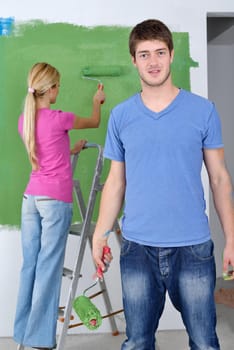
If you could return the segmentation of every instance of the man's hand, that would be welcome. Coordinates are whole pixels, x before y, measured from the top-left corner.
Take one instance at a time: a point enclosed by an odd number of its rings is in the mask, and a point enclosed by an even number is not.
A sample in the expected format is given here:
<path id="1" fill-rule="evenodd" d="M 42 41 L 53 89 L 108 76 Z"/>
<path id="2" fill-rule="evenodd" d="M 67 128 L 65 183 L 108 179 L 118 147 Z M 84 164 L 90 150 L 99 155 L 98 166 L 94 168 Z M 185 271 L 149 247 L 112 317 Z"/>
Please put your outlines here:
<path id="1" fill-rule="evenodd" d="M 110 263 L 113 258 L 111 251 L 108 245 L 107 244 L 106 240 L 101 240 L 93 242 L 93 246 L 92 250 L 93 256 L 94 261 L 97 267 L 97 277 L 102 279 L 103 275 L 103 272 L 105 272 Z"/>

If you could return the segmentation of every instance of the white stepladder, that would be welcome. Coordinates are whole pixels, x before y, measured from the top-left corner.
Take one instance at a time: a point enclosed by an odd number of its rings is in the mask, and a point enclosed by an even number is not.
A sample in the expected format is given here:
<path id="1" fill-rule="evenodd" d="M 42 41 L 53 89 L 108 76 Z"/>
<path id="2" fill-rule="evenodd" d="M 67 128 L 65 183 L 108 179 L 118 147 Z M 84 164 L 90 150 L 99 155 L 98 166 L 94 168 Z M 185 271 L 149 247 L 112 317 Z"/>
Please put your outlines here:
<path id="1" fill-rule="evenodd" d="M 59 313 L 60 319 L 63 323 L 61 331 L 59 335 L 56 350 L 64 350 L 66 336 L 69 328 L 71 328 L 82 325 L 82 323 L 72 325 L 70 322 L 73 302 L 81 274 L 80 275 L 85 249 L 88 242 L 91 248 L 92 236 L 95 225 L 92 220 L 96 199 L 98 192 L 102 191 L 103 185 L 100 181 L 103 165 L 103 150 L 102 145 L 87 143 L 84 149 L 95 148 L 97 149 L 97 155 L 95 168 L 89 195 L 88 201 L 86 206 L 81 189 L 79 180 L 73 179 L 73 182 L 75 199 L 78 205 L 82 222 L 78 224 L 72 224 L 70 230 L 69 234 L 74 235 L 79 237 L 79 245 L 76 259 L 73 270 L 66 268 L 63 271 L 63 276 L 67 277 L 71 280 L 66 305 L 65 307 L 60 308 Z M 102 318 L 109 317 L 111 329 L 114 336 L 119 334 L 114 316 L 123 311 L 123 309 L 113 312 L 112 307 L 105 280 L 104 279 L 98 281 L 102 290 L 91 297 L 93 297 L 102 294 L 107 313 L 108 314 Z M 72 161 L 73 178 L 78 163 L 79 153 L 73 156 Z M 117 221 L 114 225 L 113 230 L 117 234 L 117 238 L 120 243 L 120 228 Z"/>

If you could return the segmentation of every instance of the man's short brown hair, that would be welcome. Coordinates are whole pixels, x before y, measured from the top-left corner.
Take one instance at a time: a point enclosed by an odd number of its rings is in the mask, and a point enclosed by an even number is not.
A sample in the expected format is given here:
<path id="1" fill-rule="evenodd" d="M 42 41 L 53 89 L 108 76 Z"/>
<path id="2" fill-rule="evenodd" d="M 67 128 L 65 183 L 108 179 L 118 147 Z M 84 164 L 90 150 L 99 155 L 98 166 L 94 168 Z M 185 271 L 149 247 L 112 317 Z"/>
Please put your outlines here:
<path id="1" fill-rule="evenodd" d="M 151 40 L 159 40 L 165 42 L 170 52 L 173 50 L 173 43 L 172 34 L 168 27 L 162 22 L 158 20 L 154 19 L 148 19 L 136 25 L 132 30 L 129 37 L 129 49 L 131 56 L 135 57 L 136 47 L 138 43 L 138 42 L 142 41 Z"/>

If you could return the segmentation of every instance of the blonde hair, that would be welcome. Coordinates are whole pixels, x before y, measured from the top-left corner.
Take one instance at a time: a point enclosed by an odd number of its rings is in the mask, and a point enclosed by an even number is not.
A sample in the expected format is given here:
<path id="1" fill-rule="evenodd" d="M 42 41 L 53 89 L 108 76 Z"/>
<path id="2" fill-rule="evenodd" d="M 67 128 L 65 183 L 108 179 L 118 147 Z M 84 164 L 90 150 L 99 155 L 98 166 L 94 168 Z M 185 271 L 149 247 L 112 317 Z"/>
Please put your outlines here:
<path id="1" fill-rule="evenodd" d="M 25 99 L 24 107 L 23 138 L 33 170 L 37 170 L 39 167 L 37 156 L 35 131 L 36 129 L 36 117 L 37 107 L 36 103 L 37 99 L 42 98 L 45 93 L 51 88 L 56 86 L 59 82 L 60 78 L 60 74 L 56 68 L 47 63 L 41 62 L 43 63 L 36 63 L 31 69 L 28 75 L 27 84 L 28 82 L 28 92 Z"/>

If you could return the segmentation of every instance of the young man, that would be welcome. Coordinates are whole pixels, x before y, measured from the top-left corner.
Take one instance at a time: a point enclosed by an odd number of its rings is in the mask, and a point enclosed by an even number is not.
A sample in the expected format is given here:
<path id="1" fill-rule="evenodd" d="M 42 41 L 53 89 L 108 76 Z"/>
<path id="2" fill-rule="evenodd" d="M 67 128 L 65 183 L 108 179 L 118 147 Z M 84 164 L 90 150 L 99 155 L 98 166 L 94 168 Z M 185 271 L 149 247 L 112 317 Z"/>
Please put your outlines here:
<path id="1" fill-rule="evenodd" d="M 164 308 L 166 290 L 176 309 L 180 312 L 189 337 L 189 345 L 192 350 L 213 350 L 220 349 L 216 333 L 216 316 L 214 298 L 215 278 L 215 263 L 213 253 L 213 245 L 207 219 L 201 176 L 201 171 L 203 160 L 207 169 L 216 209 L 226 238 L 226 245 L 224 251 L 223 270 L 227 271 L 229 265 L 234 265 L 234 208 L 232 186 L 230 176 L 225 166 L 224 154 L 219 117 L 213 103 L 201 97 L 174 86 L 172 82 L 170 68 L 174 54 L 172 36 L 166 25 L 157 20 L 147 20 L 135 26 L 130 35 L 129 45 L 132 61 L 139 73 L 142 90 L 114 108 L 110 117 L 104 153 L 105 157 L 112 160 L 110 171 L 103 190 L 99 215 L 93 239 L 93 255 L 95 263 L 105 269 L 101 257 L 103 246 L 107 244 L 106 232 L 111 229 L 124 201 L 125 203 L 122 228 L 123 237 L 120 262 L 127 339 L 122 346 L 122 350 L 155 350 L 155 335 L 160 317 Z M 109 262 L 113 256 L 107 255 L 105 259 Z"/>

